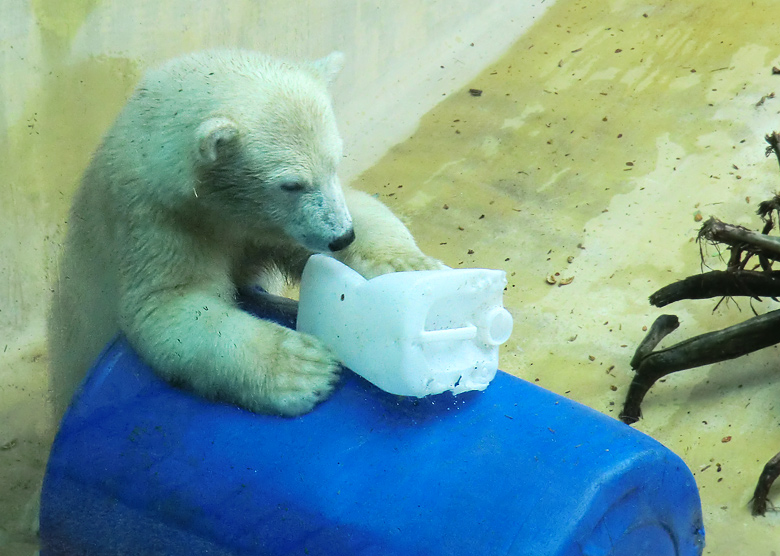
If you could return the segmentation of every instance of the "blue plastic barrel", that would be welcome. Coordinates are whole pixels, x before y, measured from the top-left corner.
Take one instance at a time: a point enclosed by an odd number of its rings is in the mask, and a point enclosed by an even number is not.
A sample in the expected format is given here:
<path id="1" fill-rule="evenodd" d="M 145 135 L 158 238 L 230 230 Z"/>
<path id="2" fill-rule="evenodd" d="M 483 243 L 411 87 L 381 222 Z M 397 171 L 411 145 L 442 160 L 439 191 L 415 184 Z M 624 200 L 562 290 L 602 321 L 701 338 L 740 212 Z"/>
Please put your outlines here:
<path id="1" fill-rule="evenodd" d="M 296 418 L 259 415 L 225 404 L 206 401 L 161 381 L 138 357 L 122 337 L 106 349 L 82 385 L 61 424 L 49 460 L 43 488 L 40 520 L 42 556 L 107 555 L 424 556 L 608 556 L 701 555 L 704 543 L 701 508 L 695 480 L 681 459 L 653 439 L 593 410 L 500 371 L 486 391 L 415 399 L 389 395 L 349 371 L 334 395 L 309 414 Z"/>

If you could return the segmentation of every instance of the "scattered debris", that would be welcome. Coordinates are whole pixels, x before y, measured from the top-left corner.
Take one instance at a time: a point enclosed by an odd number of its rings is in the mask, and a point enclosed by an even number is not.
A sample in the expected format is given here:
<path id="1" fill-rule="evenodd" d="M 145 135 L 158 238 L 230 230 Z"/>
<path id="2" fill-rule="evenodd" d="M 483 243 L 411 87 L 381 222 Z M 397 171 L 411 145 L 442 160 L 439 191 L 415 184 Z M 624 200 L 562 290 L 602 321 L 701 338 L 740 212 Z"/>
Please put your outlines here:
<path id="1" fill-rule="evenodd" d="M 665 286 L 650 296 L 650 303 L 659 308 L 680 300 L 691 299 L 721 298 L 715 308 L 726 298 L 743 296 L 759 302 L 767 297 L 776 301 L 780 298 L 780 270 L 773 270 L 774 263 L 780 260 L 780 238 L 769 234 L 780 224 L 780 193 L 771 199 L 759 203 L 757 213 L 764 223 L 760 233 L 743 227 L 729 224 L 712 217 L 703 224 L 697 238 L 700 245 L 705 242 L 714 245 L 720 251 L 726 246 L 728 253 L 726 271 L 711 270 Z M 636 423 L 641 415 L 641 403 L 651 387 L 666 376 L 676 372 L 736 358 L 780 343 L 780 309 L 771 310 L 760 315 L 753 309 L 754 316 L 746 321 L 720 330 L 699 335 L 666 348 L 655 350 L 656 346 L 680 325 L 675 315 L 661 315 L 653 324 L 650 330 L 637 348 L 631 363 L 635 375 L 629 387 L 619 419 L 628 424 Z M 773 482 L 780 476 L 780 452 L 765 465 L 755 488 L 751 511 L 753 515 L 764 515 L 769 504 L 768 495 Z M 774 154 L 780 165 L 780 133 L 774 132 L 764 137 L 767 143 L 766 156 Z M 721 441 L 726 443 L 732 440 L 732 436 L 724 436 Z M 761 99 L 774 98 L 773 93 Z M 748 269 L 750 261 L 757 264 Z"/>
<path id="2" fill-rule="evenodd" d="M 7 451 L 13 449 L 18 443 L 18 439 L 14 438 L 7 442 L 1 446 L 0 447 L 0 451 Z"/>
<path id="3" fill-rule="evenodd" d="M 773 99 L 775 96 L 775 94 L 776 93 L 772 92 L 768 94 L 763 96 L 762 96 L 760 100 L 754 105 L 758 107 L 762 106 L 765 102 L 765 101 L 769 99 Z"/>

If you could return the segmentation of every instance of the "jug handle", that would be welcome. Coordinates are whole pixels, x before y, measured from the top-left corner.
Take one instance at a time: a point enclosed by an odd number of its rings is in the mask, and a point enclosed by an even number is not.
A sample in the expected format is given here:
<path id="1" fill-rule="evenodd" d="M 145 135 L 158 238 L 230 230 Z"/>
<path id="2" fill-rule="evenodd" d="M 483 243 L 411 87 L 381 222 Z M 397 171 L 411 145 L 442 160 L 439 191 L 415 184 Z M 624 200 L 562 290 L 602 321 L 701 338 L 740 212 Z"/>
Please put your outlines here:
<path id="1" fill-rule="evenodd" d="M 458 328 L 430 331 L 423 331 L 421 334 L 421 341 L 425 343 L 447 341 L 458 341 L 474 339 L 477 335 L 477 328 L 474 326 L 467 326 Z"/>

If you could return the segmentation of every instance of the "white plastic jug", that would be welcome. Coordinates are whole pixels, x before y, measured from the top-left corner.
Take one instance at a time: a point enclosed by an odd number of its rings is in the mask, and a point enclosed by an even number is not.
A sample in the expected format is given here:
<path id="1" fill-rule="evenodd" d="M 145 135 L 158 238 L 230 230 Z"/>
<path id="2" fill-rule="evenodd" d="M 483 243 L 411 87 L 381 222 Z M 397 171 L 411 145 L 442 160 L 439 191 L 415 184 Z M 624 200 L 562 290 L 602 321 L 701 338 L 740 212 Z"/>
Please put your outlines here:
<path id="1" fill-rule="evenodd" d="M 513 325 L 512 316 L 503 308 L 503 290 L 507 283 L 504 271 L 480 269 L 455 269 L 390 273 L 368 280 L 338 261 L 325 255 L 313 255 L 306 264 L 301 281 L 297 326 L 299 331 L 316 336 L 332 349 L 343 364 L 384 390 L 394 394 L 421 397 L 450 390 L 455 394 L 471 390 L 484 390 L 495 375 L 498 365 L 498 346 L 509 338 Z"/>

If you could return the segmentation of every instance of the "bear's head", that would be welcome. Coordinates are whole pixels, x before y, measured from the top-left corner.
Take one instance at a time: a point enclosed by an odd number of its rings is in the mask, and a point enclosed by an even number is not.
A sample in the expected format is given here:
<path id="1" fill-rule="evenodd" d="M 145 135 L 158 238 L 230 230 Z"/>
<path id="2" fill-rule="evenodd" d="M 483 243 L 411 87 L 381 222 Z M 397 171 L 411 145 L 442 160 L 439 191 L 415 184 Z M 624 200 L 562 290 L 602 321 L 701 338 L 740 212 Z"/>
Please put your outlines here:
<path id="1" fill-rule="evenodd" d="M 316 62 L 300 66 L 268 59 L 260 69 L 254 68 L 230 82 L 234 88 L 247 88 L 230 92 L 223 106 L 199 125 L 196 132 L 197 158 L 201 182 L 207 191 L 209 199 L 247 228 L 265 232 L 271 227 L 280 230 L 291 239 L 315 252 L 339 251 L 355 240 L 352 222 L 336 172 L 342 153 L 342 143 L 337 127 L 327 86 L 340 70 L 344 56 L 334 53 Z"/>

